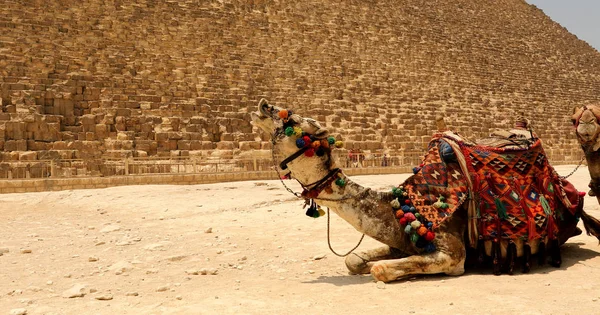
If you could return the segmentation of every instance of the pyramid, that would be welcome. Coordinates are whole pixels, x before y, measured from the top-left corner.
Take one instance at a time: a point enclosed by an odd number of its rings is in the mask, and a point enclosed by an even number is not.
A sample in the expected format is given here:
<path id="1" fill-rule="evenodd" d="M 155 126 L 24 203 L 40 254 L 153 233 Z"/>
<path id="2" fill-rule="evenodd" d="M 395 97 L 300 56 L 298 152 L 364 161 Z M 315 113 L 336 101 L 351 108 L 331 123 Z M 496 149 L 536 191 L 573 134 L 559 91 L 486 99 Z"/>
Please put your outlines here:
<path id="1" fill-rule="evenodd" d="M 318 120 L 346 143 L 346 148 L 401 157 L 400 164 L 417 165 L 434 130 L 436 115 L 444 116 L 448 126 L 469 138 L 486 137 L 493 129 L 511 127 L 520 113 L 532 121 L 535 132 L 542 138 L 551 162 L 557 164 L 578 162 L 581 154 L 568 119 L 574 106 L 600 100 L 600 53 L 546 16 L 542 11 L 522 0 L 477 1 L 456 0 L 438 1 L 405 0 L 395 1 L 336 1 L 196 0 L 156 1 L 84 0 L 66 4 L 44 1 L 4 0 L 0 10 L 0 157 L 0 179 L 11 165 L 20 161 L 79 159 L 92 165 L 103 159 L 134 157 L 196 157 L 200 159 L 237 159 L 249 156 L 268 156 L 269 139 L 250 125 L 248 117 L 260 98 Z"/>

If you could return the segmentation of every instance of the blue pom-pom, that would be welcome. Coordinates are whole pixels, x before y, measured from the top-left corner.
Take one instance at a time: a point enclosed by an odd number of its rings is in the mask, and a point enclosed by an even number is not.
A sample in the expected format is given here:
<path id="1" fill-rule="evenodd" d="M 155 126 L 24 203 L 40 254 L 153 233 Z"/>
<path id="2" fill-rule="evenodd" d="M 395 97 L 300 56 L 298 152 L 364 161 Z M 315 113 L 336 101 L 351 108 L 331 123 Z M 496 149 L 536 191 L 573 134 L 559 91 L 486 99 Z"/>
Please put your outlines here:
<path id="1" fill-rule="evenodd" d="M 433 227 L 433 223 L 432 222 L 428 222 L 427 225 L 428 228 L 432 228 Z"/>
<path id="2" fill-rule="evenodd" d="M 296 142 L 297 147 L 299 148 L 303 148 L 305 145 L 305 141 L 302 139 L 297 139 Z"/>
<path id="3" fill-rule="evenodd" d="M 409 210 L 411 212 L 416 212 L 416 208 L 412 206 L 411 206 Z"/>
<path id="4" fill-rule="evenodd" d="M 412 207 L 406 206 L 408 205 L 404 205 L 401 207 L 402 211 L 407 212 L 411 212 L 410 209 Z"/>
<path id="5" fill-rule="evenodd" d="M 425 249 L 424 247 L 425 252 L 430 253 L 436 251 L 436 246 L 432 243 L 428 243 L 425 247 Z"/>
<path id="6" fill-rule="evenodd" d="M 420 171 L 421 168 L 419 167 L 414 167 L 413 169 L 413 173 L 416 174 Z"/>

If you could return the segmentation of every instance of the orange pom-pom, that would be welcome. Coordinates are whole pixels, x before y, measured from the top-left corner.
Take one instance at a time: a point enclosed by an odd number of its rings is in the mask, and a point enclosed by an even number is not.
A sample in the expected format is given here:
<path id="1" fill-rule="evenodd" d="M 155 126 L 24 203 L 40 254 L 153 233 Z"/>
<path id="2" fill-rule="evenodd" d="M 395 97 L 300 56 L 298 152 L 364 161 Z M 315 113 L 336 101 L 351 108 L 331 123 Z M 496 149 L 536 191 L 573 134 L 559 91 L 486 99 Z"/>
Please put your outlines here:
<path id="1" fill-rule="evenodd" d="M 403 217 L 404 215 L 404 211 L 400 210 L 397 210 L 395 214 L 396 218 L 399 219 Z"/>
<path id="2" fill-rule="evenodd" d="M 420 227 L 419 227 L 417 231 L 418 235 L 422 236 L 426 234 L 427 234 L 428 230 L 426 227 L 422 226 Z"/>
<path id="3" fill-rule="evenodd" d="M 316 141 L 312 142 L 312 147 L 316 149 L 317 148 L 321 145 L 320 141 L 318 140 L 314 140 Z"/>
<path id="4" fill-rule="evenodd" d="M 287 119 L 288 117 L 288 111 L 284 109 L 278 112 L 278 116 L 282 119 Z"/>
<path id="5" fill-rule="evenodd" d="M 324 148 L 329 148 L 329 144 L 327 140 L 322 140 L 324 141 L 319 141 L 321 142 L 321 146 Z"/>

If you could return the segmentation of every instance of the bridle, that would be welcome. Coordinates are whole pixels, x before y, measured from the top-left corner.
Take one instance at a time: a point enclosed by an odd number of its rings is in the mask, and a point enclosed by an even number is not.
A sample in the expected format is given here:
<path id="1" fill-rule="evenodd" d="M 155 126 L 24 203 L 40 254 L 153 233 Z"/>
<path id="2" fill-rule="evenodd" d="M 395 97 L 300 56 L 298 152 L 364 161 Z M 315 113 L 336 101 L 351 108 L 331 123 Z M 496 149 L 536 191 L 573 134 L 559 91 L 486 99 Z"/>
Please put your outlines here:
<path id="1" fill-rule="evenodd" d="M 295 192 L 285 185 L 283 178 L 292 177 L 291 172 L 288 168 L 288 164 L 300 157 L 311 147 L 307 146 L 304 146 L 292 154 L 281 161 L 278 166 L 274 166 L 282 183 L 286 189 L 297 197 L 307 200 L 308 199 L 312 199 L 332 201 L 340 201 L 349 199 L 353 197 L 343 197 L 339 199 L 319 198 L 317 197 L 322 191 L 327 189 L 338 177 L 341 171 L 339 168 L 329 169 L 327 174 L 317 181 L 307 184 L 305 184 L 296 179 L 303 189 L 302 193 Z M 288 121 L 274 131 L 271 137 L 271 144 L 272 142 L 271 150 L 273 163 L 276 164 L 275 153 L 274 153 L 277 140 L 281 138 L 284 133 L 284 129 L 293 125 Z M 279 169 L 287 172 L 283 177 L 281 174 Z M 327 153 L 327 159 L 331 159 L 330 153 Z"/>
<path id="2" fill-rule="evenodd" d="M 341 171 L 339 168 L 329 169 L 329 172 L 322 178 L 310 184 L 304 184 L 296 179 L 303 189 L 302 193 L 297 193 L 287 186 L 283 180 L 285 178 L 291 178 L 291 172 L 288 168 L 288 164 L 300 157 L 310 148 L 308 146 L 304 146 L 280 162 L 278 166 L 276 165 L 275 152 L 276 139 L 280 139 L 284 133 L 284 129 L 290 126 L 289 121 L 277 128 L 271 136 L 271 150 L 272 160 L 280 181 L 287 191 L 291 193 L 298 198 L 305 200 L 305 207 L 308 206 L 307 215 L 312 211 L 318 211 L 319 207 L 314 200 L 337 201 L 349 200 L 356 196 L 344 196 L 335 199 L 318 197 L 323 190 L 329 190 L 336 179 L 340 178 Z M 363 241 L 365 234 L 363 233 L 357 245 L 344 254 L 340 254 L 332 248 L 330 238 L 330 211 L 327 207 L 327 238 L 328 246 L 332 253 L 339 257 L 346 257 L 357 249 Z M 279 169 L 288 171 L 283 177 Z M 329 162 L 331 159 L 331 153 L 326 153 Z M 365 259 L 357 255 L 358 258 Z"/>

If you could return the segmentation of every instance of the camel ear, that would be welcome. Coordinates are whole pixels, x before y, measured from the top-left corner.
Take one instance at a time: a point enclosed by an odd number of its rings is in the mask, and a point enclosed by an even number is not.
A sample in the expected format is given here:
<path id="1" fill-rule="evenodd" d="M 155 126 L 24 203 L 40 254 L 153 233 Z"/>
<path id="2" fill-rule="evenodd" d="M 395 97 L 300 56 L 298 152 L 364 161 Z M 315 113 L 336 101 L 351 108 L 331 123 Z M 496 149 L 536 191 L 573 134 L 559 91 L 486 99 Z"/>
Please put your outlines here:
<path id="1" fill-rule="evenodd" d="M 580 108 L 578 106 L 574 106 L 573 109 L 573 110 L 572 114 L 574 115 L 578 112 Z"/>

